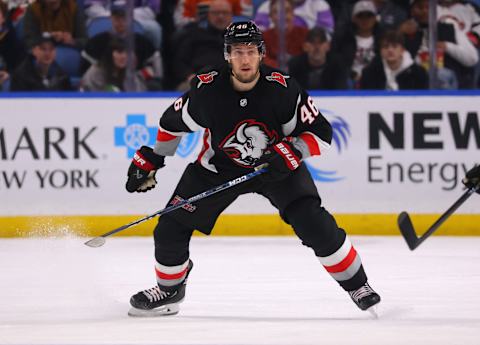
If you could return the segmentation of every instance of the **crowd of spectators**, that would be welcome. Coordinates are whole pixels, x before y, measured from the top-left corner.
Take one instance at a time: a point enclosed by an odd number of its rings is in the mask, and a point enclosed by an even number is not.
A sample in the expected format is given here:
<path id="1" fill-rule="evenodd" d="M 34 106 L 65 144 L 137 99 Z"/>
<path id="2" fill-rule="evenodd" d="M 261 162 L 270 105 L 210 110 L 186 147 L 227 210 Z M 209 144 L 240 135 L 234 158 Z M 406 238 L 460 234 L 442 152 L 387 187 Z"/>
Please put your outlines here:
<path id="1" fill-rule="evenodd" d="M 125 0 L 0 0 L 0 91 L 130 91 L 187 90 L 190 80 L 200 69 L 225 63 L 223 56 L 223 32 L 230 22 L 238 20 L 254 20 L 264 33 L 266 48 L 264 64 L 281 69 L 297 79 L 302 86 L 310 90 L 382 90 L 429 89 L 430 54 L 435 54 L 437 89 L 476 89 L 480 87 L 480 18 L 479 1 L 438 0 L 436 28 L 437 34 L 436 52 L 429 51 L 429 0 L 171 0 L 133 0 L 134 12 L 128 13 Z M 134 69 L 133 77 L 127 78 L 128 65 Z M 129 29 L 133 30 L 133 35 L 128 36 Z"/>

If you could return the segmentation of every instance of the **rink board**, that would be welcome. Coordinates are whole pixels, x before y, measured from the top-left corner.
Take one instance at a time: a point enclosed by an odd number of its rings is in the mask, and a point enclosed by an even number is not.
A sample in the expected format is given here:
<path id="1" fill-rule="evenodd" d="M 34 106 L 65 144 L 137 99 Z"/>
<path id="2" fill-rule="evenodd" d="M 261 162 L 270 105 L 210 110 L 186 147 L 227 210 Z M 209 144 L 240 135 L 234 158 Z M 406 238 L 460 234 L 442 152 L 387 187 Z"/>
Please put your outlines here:
<path id="1" fill-rule="evenodd" d="M 51 237 L 75 235 L 86 236 L 99 236 L 113 229 L 136 220 L 143 216 L 48 216 L 28 217 L 22 216 L 0 217 L 0 237 Z M 292 228 L 281 220 L 280 216 L 272 215 L 221 215 L 212 232 L 212 236 L 288 236 L 294 235 Z M 397 214 L 367 214 L 363 215 L 353 214 L 335 214 L 336 222 L 351 235 L 400 235 L 396 222 Z M 480 215 L 474 215 L 458 214 L 453 216 L 440 227 L 436 234 L 444 236 L 480 236 Z M 145 222 L 123 231 L 114 236 L 151 236 L 156 223 L 155 219 Z M 426 231 L 439 217 L 435 214 L 412 215 L 412 220 L 419 235 Z M 203 236 L 199 231 L 193 234 Z"/>
<path id="2" fill-rule="evenodd" d="M 154 145 L 159 115 L 177 98 L 174 94 L 150 95 L 73 95 L 66 98 L 60 95 L 0 97 L 0 236 L 26 236 L 33 230 L 43 229 L 51 234 L 71 231 L 88 235 L 97 235 L 163 208 L 168 200 L 186 164 L 195 160 L 202 145 L 202 132 L 193 133 L 184 138 L 175 156 L 166 160 L 167 167 L 156 174 L 159 185 L 156 190 L 142 194 L 129 194 L 124 189 L 127 168 L 135 149 L 144 144 Z M 334 127 L 334 139 L 328 152 L 306 161 L 326 208 L 336 215 L 339 224 L 353 234 L 398 234 L 395 215 L 405 210 L 414 216 L 415 227 L 426 230 L 462 193 L 461 179 L 468 168 L 479 162 L 480 136 L 479 115 L 480 93 L 415 94 L 377 94 L 314 94 L 314 102 Z M 275 209 L 264 199 L 255 194 L 239 197 L 220 218 L 214 231 L 218 235 L 289 235 L 293 232 L 277 215 Z M 480 219 L 476 194 L 458 210 L 456 215 L 443 225 L 439 234 L 480 235 Z M 151 222 L 134 227 L 134 234 L 150 234 L 155 223 Z"/>

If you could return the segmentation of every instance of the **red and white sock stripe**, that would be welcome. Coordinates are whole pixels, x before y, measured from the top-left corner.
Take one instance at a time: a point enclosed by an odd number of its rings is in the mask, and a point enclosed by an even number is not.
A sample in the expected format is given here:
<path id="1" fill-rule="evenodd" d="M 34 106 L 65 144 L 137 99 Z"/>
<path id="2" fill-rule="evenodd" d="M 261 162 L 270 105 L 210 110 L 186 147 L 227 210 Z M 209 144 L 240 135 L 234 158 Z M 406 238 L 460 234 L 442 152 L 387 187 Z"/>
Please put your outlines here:
<path id="1" fill-rule="evenodd" d="M 344 281 L 350 279 L 357 273 L 360 268 L 362 264 L 360 257 L 357 253 L 355 249 L 352 245 L 347 236 L 344 243 L 337 251 L 330 255 L 325 257 L 318 257 L 321 263 L 334 279 L 338 281 Z"/>
<path id="2" fill-rule="evenodd" d="M 155 267 L 156 277 L 158 285 L 167 286 L 174 286 L 182 283 L 185 278 L 187 273 L 187 269 L 189 260 L 185 261 L 187 262 L 177 266 L 166 266 L 156 262 Z"/>

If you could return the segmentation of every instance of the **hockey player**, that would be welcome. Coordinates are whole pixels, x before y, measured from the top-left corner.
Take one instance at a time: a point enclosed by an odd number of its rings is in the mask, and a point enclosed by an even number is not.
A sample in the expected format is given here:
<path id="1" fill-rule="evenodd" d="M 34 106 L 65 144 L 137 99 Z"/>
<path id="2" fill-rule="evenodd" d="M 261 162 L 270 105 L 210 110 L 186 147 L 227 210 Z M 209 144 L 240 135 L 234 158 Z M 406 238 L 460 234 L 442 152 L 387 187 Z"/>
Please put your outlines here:
<path id="1" fill-rule="evenodd" d="M 366 310 L 380 302 L 380 297 L 369 285 L 359 256 L 343 229 L 338 227 L 334 218 L 322 205 L 315 185 L 302 159 L 320 154 L 329 147 L 332 137 L 331 126 L 315 106 L 311 97 L 289 76 L 261 65 L 265 50 L 262 34 L 253 22 L 236 22 L 227 27 L 224 38 L 224 54 L 228 64 L 221 68 L 208 70 L 192 79 L 191 89 L 175 101 L 160 117 L 157 141 L 154 148 L 143 146 L 137 151 L 129 168 L 126 187 L 129 192 L 145 192 L 156 186 L 155 171 L 165 166 L 165 156 L 173 156 L 183 134 L 204 129 L 203 147 L 196 161 L 187 166 L 170 200 L 172 204 L 251 171 L 260 164 L 268 163 L 268 171 L 256 178 L 169 213 L 161 217 L 154 231 L 156 284 L 153 288 L 142 291 L 131 297 L 130 316 L 150 316 L 174 314 L 178 312 L 178 304 L 183 300 L 188 276 L 193 266 L 189 253 L 189 243 L 194 229 L 209 235 L 220 213 L 241 194 L 254 192 L 267 198 L 278 210 L 283 220 L 291 225 L 303 244 L 312 249 L 322 265 L 349 295 L 360 309 Z"/>

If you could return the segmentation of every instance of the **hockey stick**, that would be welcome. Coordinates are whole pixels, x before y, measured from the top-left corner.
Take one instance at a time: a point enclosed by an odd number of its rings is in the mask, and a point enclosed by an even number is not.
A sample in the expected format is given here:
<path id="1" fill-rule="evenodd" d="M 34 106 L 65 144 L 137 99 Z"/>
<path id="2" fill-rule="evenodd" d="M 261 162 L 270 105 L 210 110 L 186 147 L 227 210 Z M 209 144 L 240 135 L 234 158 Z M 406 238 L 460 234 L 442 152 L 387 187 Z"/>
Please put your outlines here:
<path id="1" fill-rule="evenodd" d="M 408 247 L 413 251 L 417 247 L 437 230 L 444 221 L 452 214 L 475 192 L 480 188 L 480 185 L 476 185 L 476 186 L 469 188 L 448 210 L 443 213 L 437 221 L 422 235 L 418 237 L 411 220 L 407 212 L 401 212 L 398 217 L 397 221 L 402 235 L 407 243 Z"/>
<path id="2" fill-rule="evenodd" d="M 110 231 L 100 236 L 94 238 L 84 243 L 86 245 L 93 248 L 103 246 L 106 241 L 106 237 L 110 236 L 114 234 L 146 221 L 156 216 L 164 215 L 165 214 L 189 204 L 205 198 L 222 191 L 249 180 L 263 173 L 267 170 L 266 163 L 255 168 L 255 171 L 244 175 L 224 183 L 225 184 L 220 185 L 184 200 L 183 200 L 176 204 L 167 207 L 154 213 Z"/>

